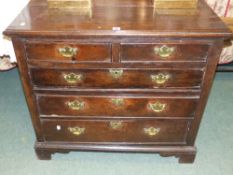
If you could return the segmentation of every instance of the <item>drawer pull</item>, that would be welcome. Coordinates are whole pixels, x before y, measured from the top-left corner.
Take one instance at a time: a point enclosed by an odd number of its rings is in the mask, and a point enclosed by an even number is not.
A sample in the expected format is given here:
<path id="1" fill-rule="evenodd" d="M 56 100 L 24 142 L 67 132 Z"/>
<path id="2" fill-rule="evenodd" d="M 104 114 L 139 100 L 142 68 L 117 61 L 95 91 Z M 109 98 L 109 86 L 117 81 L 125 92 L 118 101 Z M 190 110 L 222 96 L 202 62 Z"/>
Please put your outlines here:
<path id="1" fill-rule="evenodd" d="M 160 132 L 160 128 L 148 127 L 150 128 L 144 128 L 144 133 L 150 136 L 154 136 L 158 134 Z"/>
<path id="2" fill-rule="evenodd" d="M 66 82 L 70 84 L 75 84 L 81 81 L 83 76 L 81 75 L 83 74 L 68 73 L 70 74 L 64 74 L 63 76 Z"/>
<path id="3" fill-rule="evenodd" d="M 58 50 L 61 56 L 62 55 L 64 57 L 69 58 L 74 57 L 76 54 L 77 56 L 78 48 L 68 47 L 70 46 L 66 46 L 64 47 L 58 49 Z"/>
<path id="4" fill-rule="evenodd" d="M 164 111 L 167 105 L 163 103 L 157 102 L 155 103 L 149 103 L 148 105 L 149 109 L 150 109 L 155 112 L 157 113 L 162 112 Z"/>
<path id="5" fill-rule="evenodd" d="M 165 45 L 161 46 L 163 47 L 154 47 L 154 50 L 155 54 L 159 55 L 160 57 L 164 59 L 172 55 L 175 50 L 175 48 L 173 47 L 169 47 Z"/>
<path id="6" fill-rule="evenodd" d="M 116 106 L 123 106 L 124 104 L 124 99 L 120 98 L 115 98 L 111 99 L 111 102 Z"/>
<path id="7" fill-rule="evenodd" d="M 121 69 L 110 69 L 109 72 L 111 76 L 115 79 L 120 79 L 118 78 L 122 77 L 123 73 L 123 70 Z"/>
<path id="8" fill-rule="evenodd" d="M 169 80 L 171 76 L 169 74 L 165 73 L 158 73 L 160 74 L 152 75 L 151 74 L 151 78 L 152 82 L 160 85 L 165 83 Z"/>
<path id="9" fill-rule="evenodd" d="M 121 121 L 110 121 L 110 124 L 109 124 L 112 130 L 113 128 L 114 130 L 122 128 L 123 124 L 123 122 Z"/>
<path id="10" fill-rule="evenodd" d="M 82 101 L 77 100 L 73 101 L 70 101 L 66 102 L 67 106 L 72 110 L 78 111 L 83 109 L 85 105 L 86 104 Z"/>
<path id="11" fill-rule="evenodd" d="M 77 127 L 69 127 L 68 130 L 74 135 L 78 136 L 84 133 L 85 132 L 85 128 Z"/>

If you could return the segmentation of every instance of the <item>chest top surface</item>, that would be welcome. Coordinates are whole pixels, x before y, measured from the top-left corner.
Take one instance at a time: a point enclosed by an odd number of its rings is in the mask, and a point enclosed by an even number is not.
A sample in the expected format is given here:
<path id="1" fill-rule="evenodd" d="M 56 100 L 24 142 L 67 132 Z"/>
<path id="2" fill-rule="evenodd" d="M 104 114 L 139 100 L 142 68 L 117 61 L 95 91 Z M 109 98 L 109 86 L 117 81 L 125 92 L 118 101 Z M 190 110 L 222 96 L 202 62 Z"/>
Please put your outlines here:
<path id="1" fill-rule="evenodd" d="M 98 36 L 146 36 L 185 37 L 229 37 L 232 35 L 229 29 L 225 25 L 208 6 L 203 0 L 199 0 L 198 7 L 195 11 L 186 10 L 185 15 L 179 15 L 175 13 L 164 13 L 155 9 L 151 1 L 152 0 L 93 0 L 93 6 L 86 14 L 77 9 L 70 10 L 53 9 L 49 8 L 46 0 L 32 0 L 22 11 L 14 21 L 3 34 L 11 36 L 17 35 L 24 36 L 72 36 L 89 36 L 93 35 Z M 113 28 L 118 29 L 118 31 L 114 31 Z"/>

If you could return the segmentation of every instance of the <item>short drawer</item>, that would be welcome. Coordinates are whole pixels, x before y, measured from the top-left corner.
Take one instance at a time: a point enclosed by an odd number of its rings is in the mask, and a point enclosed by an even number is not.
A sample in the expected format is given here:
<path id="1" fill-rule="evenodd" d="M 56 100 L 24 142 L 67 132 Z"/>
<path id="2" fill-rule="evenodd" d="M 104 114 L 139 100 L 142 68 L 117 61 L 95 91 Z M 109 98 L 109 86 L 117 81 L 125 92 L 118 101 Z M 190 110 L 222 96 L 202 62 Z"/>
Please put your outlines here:
<path id="1" fill-rule="evenodd" d="M 111 45 L 106 43 L 100 44 L 87 44 L 64 42 L 46 42 L 42 43 L 36 42 L 27 42 L 25 47 L 26 47 L 27 58 L 30 59 L 34 59 L 47 61 L 64 62 L 76 62 L 74 61 L 81 62 L 111 62 Z"/>
<path id="2" fill-rule="evenodd" d="M 51 120 L 47 119 L 42 121 L 42 125 L 44 133 L 44 137 L 46 141 L 51 141 L 84 142 L 99 142 L 104 143 L 106 142 L 128 144 L 132 143 L 139 144 L 144 144 L 148 143 L 161 144 L 165 143 L 166 144 L 185 144 L 186 135 L 188 130 L 189 122 L 188 120 L 134 120 L 136 119 L 128 120 Z"/>
<path id="3" fill-rule="evenodd" d="M 169 97 L 149 96 L 141 97 L 124 96 L 84 96 L 72 95 L 74 96 L 66 95 L 37 95 L 38 104 L 41 116 L 52 116 L 56 117 L 60 116 L 83 117 L 99 117 L 97 118 L 106 117 L 118 116 L 125 117 L 170 117 L 193 117 L 195 112 L 198 101 L 198 97 L 194 96 L 175 97 L 167 96 Z"/>
<path id="4" fill-rule="evenodd" d="M 143 62 L 148 61 L 146 62 L 167 61 L 204 61 L 206 58 L 208 53 L 209 47 L 209 45 L 205 44 L 206 45 L 194 44 L 122 44 L 121 47 L 121 61 L 124 62 Z"/>
<path id="5" fill-rule="evenodd" d="M 171 88 L 199 88 L 201 85 L 203 75 L 203 71 L 198 69 L 193 70 L 191 69 L 171 69 L 173 70 L 165 69 L 155 69 L 151 70 L 145 69 L 144 70 L 140 69 L 89 69 L 69 70 L 47 69 L 31 69 L 30 71 L 32 80 L 35 86 L 40 87 L 62 87 L 85 88 L 106 88 L 111 89 L 126 88 L 130 89 L 145 88 L 151 88 L 149 89 L 158 88 L 164 88 L 162 87 Z"/>

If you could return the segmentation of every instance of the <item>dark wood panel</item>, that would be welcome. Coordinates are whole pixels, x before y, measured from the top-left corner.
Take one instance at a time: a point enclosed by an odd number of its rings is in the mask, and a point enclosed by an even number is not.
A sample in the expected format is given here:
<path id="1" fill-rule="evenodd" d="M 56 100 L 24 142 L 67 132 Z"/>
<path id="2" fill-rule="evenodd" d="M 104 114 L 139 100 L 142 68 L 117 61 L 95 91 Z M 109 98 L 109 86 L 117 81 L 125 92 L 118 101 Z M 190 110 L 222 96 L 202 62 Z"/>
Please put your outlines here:
<path id="1" fill-rule="evenodd" d="M 232 33 L 212 10 L 207 5 L 203 0 L 199 0 L 199 4 L 197 9 L 194 14 L 188 15 L 188 13 L 185 15 L 167 15 L 157 14 L 150 0 L 151 6 L 146 6 L 142 4 L 148 4 L 148 0 L 140 0 L 140 6 L 138 1 L 131 1 L 131 5 L 113 5 L 101 2 L 99 2 L 104 0 L 95 0 L 94 6 L 90 10 L 89 15 L 77 13 L 77 10 L 70 10 L 52 9 L 48 8 L 47 1 L 45 0 L 32 0 L 29 4 L 10 26 L 8 28 L 5 32 L 6 35 L 17 35 L 29 37 L 47 37 L 47 36 L 51 37 L 76 38 L 80 38 L 80 36 L 99 37 L 111 36 L 115 38 L 122 36 L 149 37 L 153 36 L 160 37 L 182 37 L 186 38 L 195 37 L 201 38 L 208 37 L 232 37 Z M 119 0 L 112 4 L 120 4 L 123 3 Z M 113 27 L 118 27 L 119 30 L 115 31 Z M 20 25 L 23 20 L 25 25 Z M 106 4 L 104 5 L 97 5 L 99 4 Z"/>
<path id="2" fill-rule="evenodd" d="M 33 92 L 33 88 L 31 83 L 29 74 L 27 73 L 29 72 L 28 67 L 26 61 L 24 50 L 24 44 L 22 39 L 18 38 L 13 38 L 12 40 L 14 48 L 14 49 L 17 59 L 18 68 L 22 84 L 27 103 L 31 117 L 32 123 L 34 128 L 37 141 L 44 141 L 44 139 L 41 126 L 41 122 L 40 122 L 38 109 L 36 103 L 36 98 Z"/>
<path id="3" fill-rule="evenodd" d="M 101 142 L 97 143 L 75 143 L 73 144 L 69 142 L 37 142 L 36 141 L 35 146 L 36 153 L 39 159 L 44 160 L 50 160 L 51 158 L 51 154 L 56 153 L 68 153 L 72 151 L 94 151 L 115 152 L 129 152 L 133 153 L 137 152 L 142 153 L 157 153 L 161 155 L 166 157 L 171 156 L 175 156 L 179 158 L 179 163 L 193 163 L 195 158 L 196 152 L 196 147 L 194 146 L 178 145 L 152 145 L 128 144 L 101 144 Z"/>
<path id="4" fill-rule="evenodd" d="M 139 97 L 167 97 L 172 97 L 177 98 L 181 97 L 182 98 L 186 97 L 189 98 L 199 98 L 200 96 L 201 89 L 170 89 L 166 88 L 150 89 L 133 89 L 135 90 L 129 89 L 86 89 L 88 88 L 82 89 L 76 89 L 68 88 L 64 90 L 64 88 L 59 88 L 53 89 L 55 88 L 49 88 L 39 89 L 35 88 L 33 92 L 38 94 L 39 96 L 42 95 L 44 96 L 49 95 L 59 95 L 64 94 L 68 96 L 76 95 L 79 96 L 118 96 Z"/>
<path id="5" fill-rule="evenodd" d="M 145 69 L 149 69 L 159 67 L 169 69 L 202 69 L 206 66 L 206 62 L 204 60 L 199 62 L 189 61 L 187 59 L 187 62 L 182 61 L 180 62 L 166 61 L 150 62 L 148 65 L 148 62 L 129 62 L 119 63 L 118 58 L 120 54 L 118 52 L 113 55 L 114 59 L 113 61 L 115 62 L 109 63 L 102 63 L 98 64 L 94 64 L 90 62 L 89 63 L 85 63 L 79 62 L 81 63 L 76 64 L 65 62 L 54 62 L 48 61 L 28 60 L 27 62 L 30 68 L 46 68 L 51 69 L 49 68 L 60 69 L 89 69 L 116 68 L 135 68 L 140 69 L 138 68 Z"/>
<path id="6" fill-rule="evenodd" d="M 165 88 L 163 87 L 172 88 L 199 88 L 202 82 L 203 72 L 202 70 L 182 69 L 174 70 L 158 68 L 152 70 L 144 69 L 88 69 L 70 70 L 48 69 L 30 69 L 32 80 L 35 86 L 40 87 L 62 87 L 85 88 L 105 88 L 109 89 L 116 88 L 128 88 L 132 89 L 139 88 Z M 74 83 L 70 83 L 63 77 L 70 74 L 79 76 L 80 80 Z M 114 70 L 118 74 L 121 70 L 119 78 L 114 78 Z M 109 71 L 113 70 L 113 76 Z M 161 78 L 163 82 L 160 82 Z"/>
<path id="7" fill-rule="evenodd" d="M 53 115 L 54 117 L 59 116 L 67 116 L 78 117 L 82 116 L 97 117 L 104 117 L 108 116 L 123 117 L 191 117 L 194 115 L 197 103 L 198 103 L 198 98 L 190 96 L 178 97 L 167 96 L 163 97 L 159 97 L 155 95 L 152 97 L 142 97 L 144 96 L 136 97 L 135 95 L 127 96 L 110 96 L 112 95 L 104 96 L 84 96 L 80 95 L 80 96 L 75 95 L 71 96 L 65 95 L 61 96 L 55 95 L 44 95 L 42 96 L 38 96 L 38 104 L 40 111 L 41 115 Z"/>
<path id="8" fill-rule="evenodd" d="M 163 62 L 170 61 L 196 61 L 205 60 L 207 57 L 208 52 L 209 48 L 209 45 L 198 45 L 192 44 L 188 45 L 180 44 L 169 44 L 165 43 L 149 44 L 142 44 L 138 43 L 128 44 L 126 43 L 121 45 L 121 61 L 124 62 L 145 62 L 165 61 Z"/>
<path id="9" fill-rule="evenodd" d="M 220 41 L 221 42 L 217 41 L 211 48 L 210 52 L 208 56 L 209 57 L 207 65 L 206 72 L 204 77 L 204 81 L 203 86 L 201 93 L 200 102 L 198 103 L 197 110 L 195 115 L 195 119 L 191 126 L 190 125 L 190 130 L 188 134 L 187 141 L 189 145 L 194 145 L 197 135 L 200 125 L 205 109 L 208 100 L 209 94 L 211 89 L 215 74 L 216 69 L 219 59 L 220 56 L 222 52 L 223 45 L 224 43 Z"/>
<path id="10" fill-rule="evenodd" d="M 43 129 L 46 141 L 58 141 L 81 142 L 116 142 L 139 143 L 161 143 L 165 142 L 170 143 L 177 143 L 184 144 L 187 132 L 189 121 L 187 120 L 149 120 L 137 120 L 122 120 L 121 121 L 115 120 L 94 120 L 96 121 L 88 120 L 42 120 Z M 147 130 L 152 127 L 157 130 L 154 135 L 148 135 Z M 121 122 L 121 126 L 117 128 L 112 127 L 112 122 Z M 83 131 L 78 131 L 79 128 Z M 75 128 L 76 126 L 76 132 L 74 128 Z"/>
<path id="11" fill-rule="evenodd" d="M 27 44 L 25 45 L 28 59 L 32 59 L 52 61 L 61 62 L 73 62 L 71 63 L 78 62 L 111 62 L 111 45 L 106 43 L 87 44 L 77 43 L 71 41 L 61 42 L 63 41 L 51 42 L 53 41 L 47 42 L 29 42 L 31 41 L 25 43 Z M 60 53 L 60 49 L 66 50 L 66 53 L 69 53 L 69 55 Z M 70 51 L 67 49 L 74 49 L 72 54 L 72 50 Z"/>

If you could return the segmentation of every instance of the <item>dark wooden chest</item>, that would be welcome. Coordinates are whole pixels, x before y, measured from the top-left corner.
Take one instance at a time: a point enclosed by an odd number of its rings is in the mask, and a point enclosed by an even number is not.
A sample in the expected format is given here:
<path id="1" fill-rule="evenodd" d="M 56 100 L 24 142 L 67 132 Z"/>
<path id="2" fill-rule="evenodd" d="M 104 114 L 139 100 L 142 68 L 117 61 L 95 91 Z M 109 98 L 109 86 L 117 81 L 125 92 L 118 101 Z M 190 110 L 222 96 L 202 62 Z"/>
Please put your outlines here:
<path id="1" fill-rule="evenodd" d="M 76 13 L 75 10 L 49 9 L 46 1 L 32 0 L 4 33 L 12 38 L 24 90 L 36 135 L 35 149 L 39 159 L 50 159 L 52 153 L 82 150 L 128 152 L 151 152 L 158 153 L 163 156 L 177 156 L 182 163 L 193 163 L 196 154 L 195 141 L 208 96 L 214 76 L 216 66 L 221 52 L 224 40 L 231 37 L 231 33 L 220 20 L 203 1 L 199 2 L 196 12 L 190 15 L 162 15 L 156 13 L 153 3 L 149 0 L 142 0 L 138 1 L 128 0 L 123 2 L 119 0 L 109 1 L 95 0 L 89 14 Z"/>

